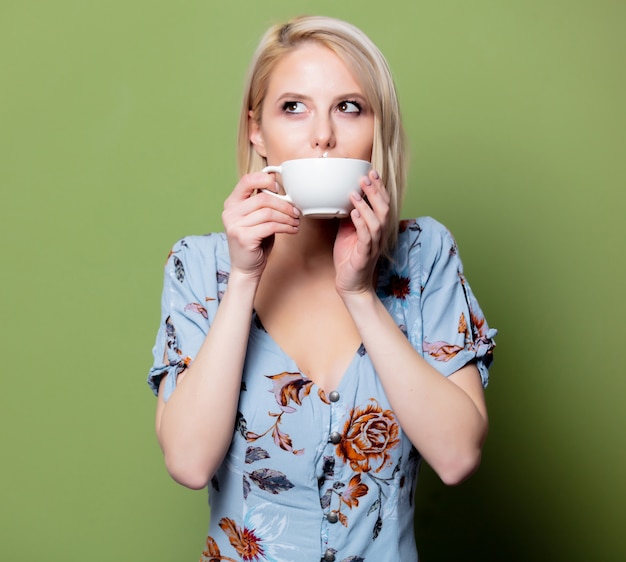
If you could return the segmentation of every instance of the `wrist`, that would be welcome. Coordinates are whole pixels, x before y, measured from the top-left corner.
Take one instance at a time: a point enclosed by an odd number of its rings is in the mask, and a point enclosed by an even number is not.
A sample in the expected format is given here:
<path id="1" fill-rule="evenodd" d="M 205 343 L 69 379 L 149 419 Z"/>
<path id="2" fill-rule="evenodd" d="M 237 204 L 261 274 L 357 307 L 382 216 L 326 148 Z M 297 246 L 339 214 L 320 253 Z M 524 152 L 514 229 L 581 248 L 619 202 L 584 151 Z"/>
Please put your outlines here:
<path id="1" fill-rule="evenodd" d="M 232 268 L 229 274 L 226 292 L 231 292 L 235 291 L 239 294 L 243 293 L 244 294 L 248 293 L 254 296 L 258 287 L 260 280 L 260 275 L 252 274 L 236 269 L 238 268 Z"/>
<path id="2" fill-rule="evenodd" d="M 379 302 L 380 302 L 373 287 L 369 287 L 356 291 L 341 291 L 339 294 L 348 310 L 352 313 L 365 308 L 373 307 Z"/>

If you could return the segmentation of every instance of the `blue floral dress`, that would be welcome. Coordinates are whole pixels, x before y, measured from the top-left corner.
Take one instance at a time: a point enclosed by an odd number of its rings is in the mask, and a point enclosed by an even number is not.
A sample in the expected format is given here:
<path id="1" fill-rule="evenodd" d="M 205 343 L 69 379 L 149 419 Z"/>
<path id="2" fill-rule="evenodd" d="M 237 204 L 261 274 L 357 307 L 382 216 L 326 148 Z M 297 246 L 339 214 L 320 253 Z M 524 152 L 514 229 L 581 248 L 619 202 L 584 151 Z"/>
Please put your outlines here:
<path id="1" fill-rule="evenodd" d="M 413 529 L 413 499 L 421 456 L 405 435 L 389 403 L 366 349 L 361 344 L 336 389 L 327 393 L 308 378 L 269 335 L 255 314 L 251 319 L 251 329 L 242 381 L 238 413 L 230 449 L 209 487 L 210 524 L 201 562 L 235 561 L 256 562 L 346 562 L 417 561 Z M 380 263 L 377 294 L 416 350 L 446 377 L 469 363 L 476 363 L 486 387 L 496 331 L 489 328 L 464 276 L 454 239 L 444 227 L 430 217 L 401 222 L 398 242 L 393 259 Z M 176 376 L 189 366 L 207 334 L 228 281 L 230 266 L 226 237 L 223 233 L 183 238 L 173 248 L 166 263 L 161 322 L 153 352 L 155 361 L 147 380 L 156 394 L 162 376 L 169 374 L 163 390 L 166 401 L 176 388 Z"/>

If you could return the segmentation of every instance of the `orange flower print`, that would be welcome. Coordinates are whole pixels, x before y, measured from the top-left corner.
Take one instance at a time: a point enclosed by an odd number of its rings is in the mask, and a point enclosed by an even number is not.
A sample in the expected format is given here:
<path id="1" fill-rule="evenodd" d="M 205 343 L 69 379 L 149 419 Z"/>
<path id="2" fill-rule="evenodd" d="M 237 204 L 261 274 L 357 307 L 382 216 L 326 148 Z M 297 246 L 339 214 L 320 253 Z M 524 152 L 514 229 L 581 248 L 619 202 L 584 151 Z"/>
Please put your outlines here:
<path id="1" fill-rule="evenodd" d="M 344 505 L 351 509 L 359 506 L 359 498 L 366 496 L 369 492 L 369 487 L 361 481 L 361 475 L 357 474 L 352 477 L 347 486 L 342 482 L 334 482 L 326 491 L 320 501 L 322 509 L 329 510 L 336 497 L 338 500 L 336 507 L 330 511 L 337 516 L 339 522 L 345 527 L 349 527 L 348 515 L 342 512 L 342 508 Z M 380 487 L 379 483 L 375 482 Z"/>
<path id="2" fill-rule="evenodd" d="M 220 520 L 219 526 L 225 534 L 230 544 L 239 558 L 233 558 L 223 555 L 216 543 L 210 536 L 207 540 L 207 549 L 203 554 L 208 553 L 208 557 L 200 562 L 216 562 L 221 561 L 234 562 L 238 560 L 244 562 L 282 562 L 295 559 L 295 548 L 291 545 L 285 544 L 278 541 L 286 528 L 287 518 L 278 512 L 280 508 L 270 503 L 264 503 L 256 506 L 246 513 L 242 527 L 232 519 L 225 517 Z"/>
<path id="3" fill-rule="evenodd" d="M 468 334 L 467 323 L 465 317 L 465 315 L 462 311 L 459 321 L 458 328 L 458 333 Z"/>
<path id="4" fill-rule="evenodd" d="M 305 449 L 294 449 L 291 437 L 287 434 L 281 431 L 280 426 L 282 422 L 283 415 L 296 412 L 296 408 L 291 405 L 292 403 L 301 406 L 303 399 L 309 396 L 313 382 L 305 377 L 300 372 L 283 372 L 275 375 L 267 375 L 265 376 L 273 382 L 271 391 L 274 395 L 281 412 L 279 413 L 268 412 L 269 417 L 275 420 L 268 429 L 261 434 L 251 431 L 247 431 L 245 435 L 248 442 L 256 441 L 271 432 L 275 444 L 284 450 L 291 452 L 295 455 L 299 455 L 303 453 Z"/>
<path id="5" fill-rule="evenodd" d="M 492 354 L 492 349 L 495 344 L 491 339 L 484 316 L 474 313 L 471 306 L 469 308 L 470 321 L 468 325 L 465 313 L 461 312 L 458 324 L 457 333 L 465 335 L 465 339 L 464 346 L 443 341 L 429 342 L 425 339 L 422 344 L 423 351 L 439 361 L 446 362 L 455 357 L 458 353 L 464 349 L 471 351 L 479 355 L 482 349 L 488 355 Z"/>
<path id="6" fill-rule="evenodd" d="M 190 311 L 201 315 L 206 319 L 208 319 L 208 313 L 206 308 L 199 303 L 195 302 L 191 302 L 193 303 L 189 303 L 184 307 L 184 311 L 186 312 Z"/>
<path id="7" fill-rule="evenodd" d="M 297 410 L 289 404 L 293 402 L 299 406 L 303 405 L 301 400 L 309 395 L 313 382 L 298 372 L 284 372 L 279 374 L 266 376 L 273 382 L 272 391 L 280 408 L 285 412 L 292 413 Z"/>
<path id="8" fill-rule="evenodd" d="M 346 505 L 350 508 L 359 506 L 359 502 L 358 498 L 366 495 L 369 490 L 368 486 L 362 483 L 360 474 L 353 476 L 341 495 L 342 503 Z"/>
<path id="9" fill-rule="evenodd" d="M 206 545 L 199 562 L 220 562 L 224 561 L 231 562 L 237 562 L 234 559 L 222 556 L 219 548 L 216 542 L 212 537 L 208 536 L 206 541 Z"/>
<path id="10" fill-rule="evenodd" d="M 331 403 L 326 395 L 326 394 L 323 389 L 319 388 L 318 391 L 318 396 L 320 400 L 324 403 L 328 405 L 332 404 Z"/>
<path id="11" fill-rule="evenodd" d="M 390 451 L 399 444 L 399 426 L 394 415 L 391 410 L 383 410 L 375 399 L 370 399 L 370 403 L 362 408 L 355 408 L 344 426 L 342 440 L 336 447 L 337 455 L 350 465 L 355 472 L 379 472 L 390 463 Z"/>
<path id="12" fill-rule="evenodd" d="M 479 316 L 475 314 L 471 309 L 470 312 L 471 323 L 473 331 L 478 338 L 487 338 L 487 331 L 485 327 L 485 319 L 483 315 Z"/>
<path id="13" fill-rule="evenodd" d="M 265 556 L 262 540 L 256 536 L 253 529 L 241 528 L 231 519 L 227 518 L 223 518 L 219 524 L 220 528 L 225 532 L 232 546 L 242 558 L 245 562 L 252 561 L 263 560 Z"/>
<path id="14" fill-rule="evenodd" d="M 439 341 L 431 343 L 424 340 L 422 346 L 424 352 L 427 353 L 439 361 L 447 362 L 457 355 L 463 348 L 461 345 L 454 345 L 444 341 Z"/>

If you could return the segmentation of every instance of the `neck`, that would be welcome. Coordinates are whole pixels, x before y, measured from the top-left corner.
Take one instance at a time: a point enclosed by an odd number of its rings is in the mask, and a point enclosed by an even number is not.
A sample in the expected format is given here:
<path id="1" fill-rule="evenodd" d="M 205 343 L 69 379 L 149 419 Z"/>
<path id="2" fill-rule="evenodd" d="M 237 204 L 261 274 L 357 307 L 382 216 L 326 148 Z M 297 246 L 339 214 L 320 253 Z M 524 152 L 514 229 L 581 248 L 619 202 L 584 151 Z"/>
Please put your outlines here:
<path id="1" fill-rule="evenodd" d="M 333 249 L 339 223 L 338 219 L 312 219 L 302 218 L 300 222 L 300 231 L 294 235 L 277 235 L 272 253 L 277 258 L 283 257 L 295 265 L 304 267 L 326 263 L 332 264 Z"/>

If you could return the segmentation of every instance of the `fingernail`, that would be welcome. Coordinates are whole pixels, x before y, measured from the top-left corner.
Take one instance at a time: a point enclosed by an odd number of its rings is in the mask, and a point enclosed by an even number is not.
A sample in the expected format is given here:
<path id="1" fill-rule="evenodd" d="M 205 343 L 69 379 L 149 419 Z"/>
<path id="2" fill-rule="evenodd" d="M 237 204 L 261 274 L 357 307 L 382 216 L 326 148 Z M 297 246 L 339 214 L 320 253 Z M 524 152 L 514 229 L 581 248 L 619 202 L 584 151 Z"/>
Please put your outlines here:
<path id="1" fill-rule="evenodd" d="M 373 178 L 376 180 L 380 179 L 380 177 L 377 171 L 375 170 L 373 170 L 372 173 Z"/>
<path id="2" fill-rule="evenodd" d="M 358 201 L 362 200 L 362 197 L 360 193 L 358 192 L 354 192 L 353 195 L 354 199 L 356 199 Z"/>
<path id="3" fill-rule="evenodd" d="M 301 213 L 300 210 L 296 207 L 294 205 L 293 209 L 293 213 L 296 217 L 300 216 Z"/>
<path id="4" fill-rule="evenodd" d="M 372 183 L 369 177 L 367 175 L 364 180 L 365 185 L 370 186 L 372 185 Z"/>

